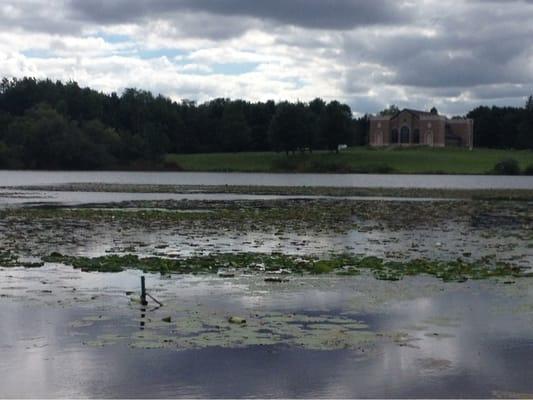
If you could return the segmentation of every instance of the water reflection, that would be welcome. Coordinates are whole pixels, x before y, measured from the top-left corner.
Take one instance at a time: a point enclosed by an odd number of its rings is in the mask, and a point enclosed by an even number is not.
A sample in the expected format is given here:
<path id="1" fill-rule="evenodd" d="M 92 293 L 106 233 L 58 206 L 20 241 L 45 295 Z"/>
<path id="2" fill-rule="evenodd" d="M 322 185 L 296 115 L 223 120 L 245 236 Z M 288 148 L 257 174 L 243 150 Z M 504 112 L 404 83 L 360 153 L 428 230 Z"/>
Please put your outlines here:
<path id="1" fill-rule="evenodd" d="M 453 288 L 435 296 L 427 296 L 394 304 L 389 311 L 381 311 L 373 317 L 373 329 L 407 328 L 418 339 L 409 346 L 400 346 L 393 343 L 384 344 L 369 357 L 347 350 L 319 351 L 281 347 L 253 347 L 242 349 L 207 348 L 195 350 L 172 351 L 131 349 L 120 344 L 99 348 L 81 345 L 83 337 L 73 336 L 68 323 L 87 314 L 87 310 L 76 307 L 58 308 L 3 302 L 0 308 L 0 345 L 3 351 L 0 365 L 3 381 L 0 391 L 2 397 L 42 396 L 47 397 L 65 396 L 176 397 L 350 397 L 358 396 L 395 397 L 475 396 L 490 397 L 494 391 L 532 392 L 533 388 L 528 370 L 532 366 L 533 354 L 532 327 L 519 318 L 508 318 L 491 310 L 496 299 L 485 287 L 467 289 Z M 323 297 L 314 303 L 324 309 L 337 309 L 348 301 L 353 285 L 338 290 L 344 297 Z M 314 293 L 301 297 L 283 297 L 284 302 L 291 298 L 291 308 L 302 310 Z M 121 318 L 126 310 L 120 307 L 108 307 L 105 312 L 115 318 Z M 271 302 L 268 307 L 277 307 Z"/>
<path id="2" fill-rule="evenodd" d="M 512 289 L 504 285 L 491 283 L 455 284 L 446 285 L 426 278 L 399 283 L 381 282 L 364 278 L 319 280 L 310 278 L 277 293 L 255 291 L 251 280 L 237 281 L 233 284 L 216 278 L 184 277 L 169 280 L 150 275 L 147 282 L 165 298 L 165 303 L 182 302 L 202 313 L 211 313 L 223 309 L 226 315 L 244 312 L 295 312 L 316 315 L 347 313 L 365 321 L 373 332 L 400 331 L 412 337 L 407 343 L 380 342 L 377 349 L 367 355 L 348 349 L 321 351 L 289 347 L 285 344 L 239 348 L 223 348 L 207 344 L 201 349 L 156 350 L 130 349 L 127 341 L 100 347 L 86 344 L 101 332 L 100 325 L 74 328 L 72 322 L 98 315 L 108 318 L 108 326 L 123 334 L 145 328 L 145 321 L 163 315 L 158 311 L 128 306 L 121 289 L 134 287 L 139 275 L 133 271 L 112 275 L 69 272 L 54 280 L 40 271 L 34 271 L 35 278 L 47 276 L 53 293 L 48 306 L 40 302 L 30 303 L 24 298 L 2 301 L 0 309 L 1 397 L 86 397 L 366 397 L 450 397 L 473 396 L 492 397 L 494 392 L 533 392 L 529 371 L 533 364 L 533 328 L 529 313 L 516 313 L 524 304 L 533 305 L 533 296 L 526 282 Z M 85 286 L 90 293 L 100 286 L 99 295 L 108 297 L 98 306 L 72 302 L 56 308 L 53 303 L 73 296 L 60 291 L 64 285 L 76 285 L 82 298 Z M 0 284 L 5 287 L 13 282 L 6 271 L 0 271 Z M 38 287 L 42 283 L 35 279 L 20 293 Z M 384 301 L 375 303 L 371 293 L 384 296 Z M 101 285 L 103 276 L 113 279 Z M 11 271 L 10 275 L 17 277 L 19 271 Z M 404 294 L 397 297 L 394 290 Z"/>

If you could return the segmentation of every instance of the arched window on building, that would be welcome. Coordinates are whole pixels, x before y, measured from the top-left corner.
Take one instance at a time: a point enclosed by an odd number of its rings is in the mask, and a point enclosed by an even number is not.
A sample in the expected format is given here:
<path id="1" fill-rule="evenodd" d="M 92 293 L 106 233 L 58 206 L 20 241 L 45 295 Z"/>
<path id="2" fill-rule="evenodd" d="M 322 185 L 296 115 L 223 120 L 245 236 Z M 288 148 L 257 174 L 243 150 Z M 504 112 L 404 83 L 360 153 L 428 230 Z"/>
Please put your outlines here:
<path id="1" fill-rule="evenodd" d="M 403 126 L 400 131 L 400 142 L 403 144 L 408 144 L 409 142 L 410 130 L 407 126 Z"/>
<path id="2" fill-rule="evenodd" d="M 398 129 L 394 128 L 391 132 L 391 138 L 390 143 L 393 144 L 397 144 L 399 141 Z"/>

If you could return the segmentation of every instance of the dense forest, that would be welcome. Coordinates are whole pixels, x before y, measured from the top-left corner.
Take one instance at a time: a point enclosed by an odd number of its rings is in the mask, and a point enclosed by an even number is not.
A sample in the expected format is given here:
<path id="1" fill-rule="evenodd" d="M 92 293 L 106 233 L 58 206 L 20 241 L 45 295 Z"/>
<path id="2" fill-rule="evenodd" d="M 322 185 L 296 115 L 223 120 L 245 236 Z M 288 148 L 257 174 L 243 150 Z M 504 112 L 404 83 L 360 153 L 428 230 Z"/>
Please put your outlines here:
<path id="1" fill-rule="evenodd" d="M 481 106 L 476 108 L 468 113 L 466 117 L 474 119 L 474 138 L 476 147 L 499 148 L 533 149 L 533 96 L 529 96 L 524 107 L 493 107 Z"/>
<path id="2" fill-rule="evenodd" d="M 74 82 L 65 83 L 25 78 L 11 80 L 3 79 L 0 88 L 0 167 L 17 168 L 73 168 L 90 169 L 94 168 L 156 165 L 165 153 L 265 151 L 272 150 L 290 152 L 323 149 L 335 150 L 339 144 L 362 144 L 366 142 L 366 119 L 353 119 L 349 106 L 335 101 L 328 103 L 318 99 L 308 103 L 296 103 L 267 101 L 255 103 L 239 100 L 217 99 L 201 104 L 189 101 L 175 102 L 163 96 L 153 96 L 150 92 L 127 88 L 121 95 L 101 93 L 87 88 L 81 88 Z"/>
<path id="3" fill-rule="evenodd" d="M 80 88 L 76 82 L 65 83 L 29 78 L 8 80 L 4 78 L 0 85 L 0 168 L 67 169 L 83 169 L 145 167 L 160 165 L 163 156 L 168 153 L 229 152 L 254 151 L 281 151 L 289 153 L 327 149 L 335 152 L 339 144 L 363 145 L 367 143 L 368 117 L 354 118 L 349 106 L 336 101 L 326 102 L 318 98 L 308 103 L 275 102 L 271 101 L 253 103 L 241 100 L 217 99 L 201 104 L 190 101 L 175 102 L 164 96 L 155 96 L 144 90 L 127 89 L 121 94 L 106 94 L 87 88 Z M 475 119 L 475 146 L 502 148 L 533 148 L 533 101 L 531 97 L 524 108 L 479 107 L 467 115 Z"/>

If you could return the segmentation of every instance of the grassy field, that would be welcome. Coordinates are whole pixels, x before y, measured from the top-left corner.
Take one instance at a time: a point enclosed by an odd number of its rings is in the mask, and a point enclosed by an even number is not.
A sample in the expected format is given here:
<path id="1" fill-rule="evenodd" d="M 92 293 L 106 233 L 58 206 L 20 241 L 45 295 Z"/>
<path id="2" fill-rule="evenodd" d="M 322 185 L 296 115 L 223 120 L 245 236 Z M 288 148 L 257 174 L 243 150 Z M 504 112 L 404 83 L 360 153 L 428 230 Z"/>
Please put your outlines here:
<path id="1" fill-rule="evenodd" d="M 173 165 L 186 171 L 279 172 L 334 172 L 347 173 L 351 172 L 372 173 L 410 173 L 485 174 L 490 173 L 493 169 L 495 164 L 503 159 L 511 158 L 517 160 L 522 170 L 533 165 L 533 151 L 478 149 L 470 150 L 453 148 L 439 149 L 422 148 L 404 149 L 372 149 L 364 147 L 356 147 L 345 150 L 338 154 L 327 152 L 315 152 L 311 155 L 306 153 L 287 156 L 283 153 L 264 152 L 250 153 L 179 154 L 170 154 L 166 156 L 165 163 L 169 166 Z"/>

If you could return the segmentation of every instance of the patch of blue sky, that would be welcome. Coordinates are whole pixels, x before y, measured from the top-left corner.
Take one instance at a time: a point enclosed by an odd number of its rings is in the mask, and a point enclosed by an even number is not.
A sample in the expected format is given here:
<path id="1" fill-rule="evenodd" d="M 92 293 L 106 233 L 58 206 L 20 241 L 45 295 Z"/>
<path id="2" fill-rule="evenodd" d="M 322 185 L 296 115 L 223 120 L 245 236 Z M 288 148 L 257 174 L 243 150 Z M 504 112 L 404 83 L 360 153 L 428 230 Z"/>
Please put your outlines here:
<path id="1" fill-rule="evenodd" d="M 47 49 L 29 49 L 27 50 L 21 51 L 21 55 L 22 53 L 25 57 L 32 58 L 39 58 L 43 59 L 50 58 L 54 58 L 56 57 L 53 52 Z"/>
<path id="2" fill-rule="evenodd" d="M 155 49 L 151 50 L 143 49 L 138 51 L 138 56 L 142 59 L 146 59 L 166 57 L 169 59 L 172 59 L 179 56 L 183 56 L 187 53 L 182 50 L 178 49 L 164 48 L 159 49 Z"/>
<path id="3" fill-rule="evenodd" d="M 131 38 L 127 35 L 113 34 L 99 33 L 98 36 L 102 38 L 105 42 L 115 44 L 129 42 L 131 41 Z"/>
<path id="4" fill-rule="evenodd" d="M 301 89 L 305 87 L 305 86 L 309 84 L 309 82 L 299 78 L 292 80 L 290 80 L 290 82 L 293 86 L 294 89 Z"/>

